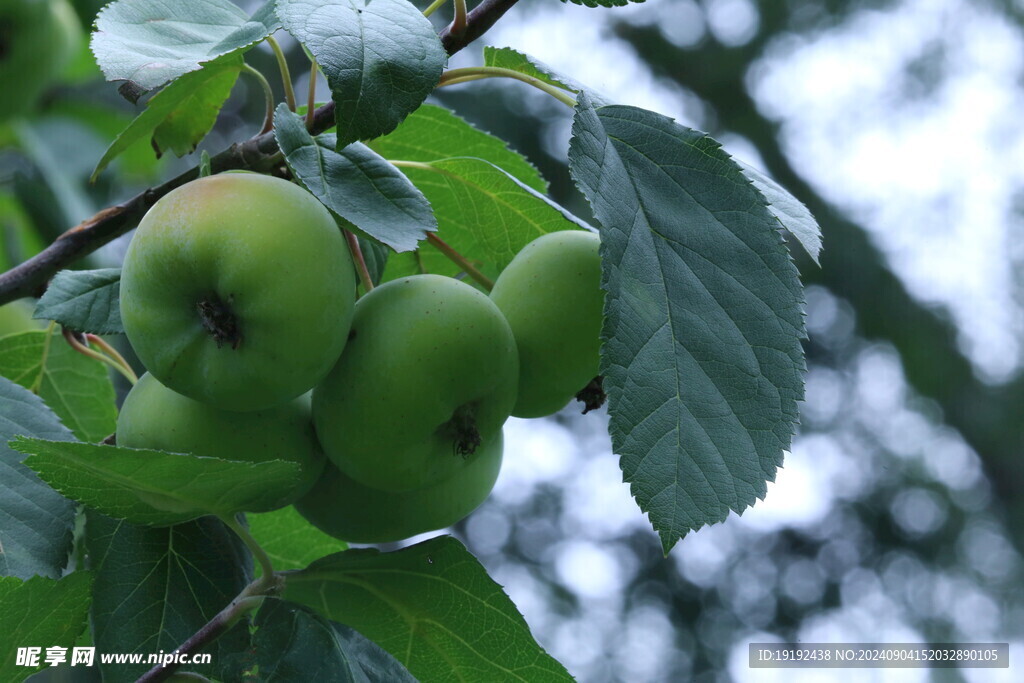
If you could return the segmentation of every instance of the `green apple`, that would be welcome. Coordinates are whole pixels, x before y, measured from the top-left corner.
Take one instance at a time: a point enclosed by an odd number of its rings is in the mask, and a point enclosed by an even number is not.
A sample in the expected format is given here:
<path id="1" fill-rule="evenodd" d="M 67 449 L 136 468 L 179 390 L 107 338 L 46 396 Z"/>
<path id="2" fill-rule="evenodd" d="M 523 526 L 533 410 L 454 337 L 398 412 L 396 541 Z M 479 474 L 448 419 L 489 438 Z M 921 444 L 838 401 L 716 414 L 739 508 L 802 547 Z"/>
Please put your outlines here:
<path id="1" fill-rule="evenodd" d="M 83 37 L 82 27 L 74 10 L 67 0 L 0 0 L 0 93 L 0 121 L 25 114 L 33 108 L 40 95 L 61 72 L 81 46 Z"/>
<path id="2" fill-rule="evenodd" d="M 151 374 L 145 373 L 126 396 L 117 421 L 116 441 L 118 446 L 158 450 L 231 460 L 258 462 L 281 460 L 298 463 L 301 474 L 297 482 L 283 482 L 278 487 L 269 482 L 258 500 L 252 501 L 250 511 L 257 512 L 272 510 L 287 505 L 308 492 L 322 472 L 325 460 L 316 438 L 312 423 L 310 401 L 308 394 L 268 410 L 241 412 L 218 410 L 178 394 L 164 386 Z"/>
<path id="3" fill-rule="evenodd" d="M 408 491 L 448 478 L 478 457 L 476 445 L 497 435 L 514 405 L 518 370 L 515 342 L 506 320 L 485 294 L 455 279 L 434 275 L 419 275 L 392 281 L 373 290 L 357 302 L 349 342 L 339 361 L 313 394 L 313 413 L 318 436 L 330 460 L 348 476 L 369 487 L 390 491 Z"/>
<path id="4" fill-rule="evenodd" d="M 514 334 L 519 354 L 520 372 L 517 403 L 511 414 L 523 418 L 540 417 L 557 412 L 590 383 L 598 375 L 604 295 L 600 287 L 601 275 L 598 234 L 575 230 L 550 233 L 534 240 L 517 254 L 496 280 L 490 297 L 507 319 Z"/>
<path id="5" fill-rule="evenodd" d="M 327 374 L 344 348 L 355 303 L 355 274 L 346 242 L 327 209 L 309 193 L 286 180 L 252 173 L 226 173 L 189 182 L 161 198 L 143 218 L 126 252 L 120 287 L 120 307 L 125 333 L 143 365 L 165 385 L 186 396 L 226 410 L 258 410 L 280 404 L 307 392 Z"/>
<path id="6" fill-rule="evenodd" d="M 326 533 L 346 541 L 356 543 L 382 543 L 396 541 L 422 533 L 451 526 L 475 510 L 489 495 L 499 474 L 502 458 L 502 436 L 500 432 L 478 447 L 476 458 L 448 478 L 419 489 L 403 492 L 382 491 L 365 486 L 351 479 L 329 463 L 311 491 L 295 504 L 295 508 L 311 523 Z"/>

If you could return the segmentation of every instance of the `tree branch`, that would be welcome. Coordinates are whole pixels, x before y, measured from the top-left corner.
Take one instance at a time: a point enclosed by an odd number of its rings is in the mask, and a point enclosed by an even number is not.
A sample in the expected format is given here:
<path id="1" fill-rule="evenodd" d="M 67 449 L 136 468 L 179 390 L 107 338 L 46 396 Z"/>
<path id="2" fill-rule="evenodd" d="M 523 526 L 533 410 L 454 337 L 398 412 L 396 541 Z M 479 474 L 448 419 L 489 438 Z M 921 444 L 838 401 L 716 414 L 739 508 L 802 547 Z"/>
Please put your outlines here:
<path id="1" fill-rule="evenodd" d="M 279 591 L 281 580 L 276 575 L 272 575 L 269 580 L 265 576 L 250 584 L 226 607 L 171 653 L 190 658 L 196 653 L 201 651 L 208 645 L 232 628 L 244 616 L 260 606 L 265 596 L 272 595 Z M 171 677 L 182 664 L 171 661 L 165 664 L 160 662 L 138 679 L 136 683 L 158 683 Z"/>
<path id="2" fill-rule="evenodd" d="M 0 305 L 18 298 L 41 295 L 51 277 L 57 272 L 134 228 L 149 208 L 170 191 L 198 177 L 197 166 L 160 185 L 149 189 L 119 204 L 106 208 L 61 235 L 40 253 L 0 275 Z M 282 160 L 272 131 L 235 144 L 210 159 L 213 173 L 236 169 L 267 171 Z M 468 13 L 465 28 L 455 36 L 448 27 L 441 31 L 439 37 L 449 55 L 454 54 L 481 36 L 519 0 L 484 0 Z M 314 111 L 310 132 L 315 136 L 334 125 L 334 103 L 330 102 Z"/>

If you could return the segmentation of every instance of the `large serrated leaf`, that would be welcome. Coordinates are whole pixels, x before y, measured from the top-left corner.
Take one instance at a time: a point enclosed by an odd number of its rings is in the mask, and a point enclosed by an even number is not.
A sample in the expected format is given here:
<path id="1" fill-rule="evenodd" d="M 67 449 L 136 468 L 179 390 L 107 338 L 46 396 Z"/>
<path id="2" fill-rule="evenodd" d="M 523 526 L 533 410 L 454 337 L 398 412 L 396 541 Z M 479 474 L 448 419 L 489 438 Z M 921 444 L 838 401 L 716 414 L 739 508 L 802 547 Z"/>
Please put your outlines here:
<path id="1" fill-rule="evenodd" d="M 522 155 L 510 149 L 505 141 L 473 126 L 449 110 L 439 106 L 425 104 L 411 114 L 392 132 L 368 143 L 370 147 L 389 160 L 400 160 L 422 162 L 430 162 L 456 157 L 472 157 L 488 161 L 542 194 L 547 192 L 548 186 L 537 169 Z"/>
<path id="2" fill-rule="evenodd" d="M 820 265 L 819 257 L 822 247 L 821 229 L 816 220 L 804 204 L 775 181 L 750 165 L 736 159 L 736 162 L 744 173 L 762 194 L 769 209 L 786 229 L 791 234 L 797 239 L 815 263 Z"/>
<path id="3" fill-rule="evenodd" d="M 252 579 L 252 559 L 239 538 L 216 518 L 208 517 L 174 527 L 156 528 L 135 526 L 89 511 L 86 525 L 86 546 L 95 578 L 91 616 L 94 644 L 100 653 L 143 653 L 172 652 L 226 606 Z M 241 651 L 249 641 L 244 622 L 220 637 L 206 651 L 213 653 L 213 666 L 188 666 L 191 670 L 229 680 L 221 675 L 221 666 L 232 653 Z M 106 683 L 129 683 L 149 669 L 151 664 L 102 663 L 96 658 Z"/>
<path id="4" fill-rule="evenodd" d="M 159 157 L 165 149 L 171 149 L 179 157 L 191 152 L 213 127 L 220 109 L 230 93 L 243 66 L 242 55 L 228 55 L 182 76 L 153 96 L 147 103 L 146 107 L 111 143 L 97 164 L 91 176 L 93 181 L 116 157 L 140 140 L 149 137 Z"/>
<path id="5" fill-rule="evenodd" d="M 510 600 L 471 554 L 456 540 L 445 535 L 389 554 L 367 549 L 350 550 L 321 559 L 300 572 L 288 574 L 284 598 L 310 606 L 329 619 L 349 625 L 388 651 L 419 680 L 521 680 L 535 682 L 572 680 L 566 670 L 534 641 L 527 625 Z"/>
<path id="6" fill-rule="evenodd" d="M 348 544 L 324 533 L 312 525 L 291 506 L 287 506 L 278 510 L 264 513 L 251 513 L 246 515 L 250 532 L 269 557 L 276 570 L 301 569 L 320 557 L 346 549 Z"/>
<path id="7" fill-rule="evenodd" d="M 300 118 L 280 105 L 275 115 L 275 136 L 289 166 L 310 192 L 335 213 L 350 222 L 364 232 L 398 251 L 412 250 L 437 225 L 429 204 L 422 194 L 402 173 L 365 145 L 355 142 L 337 152 L 335 135 L 323 135 L 315 139 L 309 134 Z"/>
<path id="8" fill-rule="evenodd" d="M 67 648 L 67 661 L 71 662 L 71 649 L 80 633 L 85 630 L 90 602 L 91 573 L 79 570 L 59 580 L 37 577 L 24 581 L 14 577 L 0 577 L 0 632 L 4 645 L 0 650 L 0 681 L 21 681 L 30 674 L 50 665 L 45 662 L 46 648 L 53 647 Z M 39 647 L 37 665 L 30 666 L 20 665 L 17 661 L 18 647 Z"/>
<path id="9" fill-rule="evenodd" d="M 22 455 L 9 448 L 8 441 L 18 435 L 71 441 L 74 437 L 40 398 L 6 378 L 0 377 L 0 575 L 27 578 L 36 575 L 58 578 L 67 562 L 71 547 L 75 513 L 75 504 L 56 493 L 22 463 Z"/>
<path id="10" fill-rule="evenodd" d="M 489 162 L 474 158 L 452 158 L 411 166 L 401 166 L 403 170 L 428 199 L 437 218 L 440 236 L 458 252 L 470 258 L 493 276 L 500 272 L 525 245 L 540 236 L 549 232 L 572 229 L 590 229 L 587 225 L 544 195 Z M 417 257 L 427 272 L 453 275 L 460 270 L 436 249 L 421 249 Z M 411 274 L 408 269 L 421 264 L 411 259 L 391 258 L 385 274 L 387 280 Z"/>
<path id="11" fill-rule="evenodd" d="M 110 516 L 136 524 L 162 526 L 185 522 L 209 514 L 228 515 L 267 505 L 266 490 L 292 490 L 300 472 L 297 463 L 278 460 L 256 462 L 223 460 L 216 458 L 110 446 L 20 438 L 11 443 L 12 448 L 29 456 L 23 462 L 59 493 Z"/>
<path id="12" fill-rule="evenodd" d="M 625 106 L 594 107 L 583 93 L 574 120 L 569 167 L 602 225 L 602 287 L 607 291 L 601 368 L 609 398 L 610 433 L 625 476 L 641 509 L 648 513 L 666 552 L 688 531 L 726 518 L 730 510 L 741 512 L 764 495 L 789 444 L 798 418 L 797 401 L 802 398 L 804 359 L 800 341 L 804 334 L 801 284 L 774 217 L 765 206 L 764 198 L 714 140 L 652 112 Z"/>
<path id="13" fill-rule="evenodd" d="M 266 599 L 257 613 L 249 646 L 233 658 L 234 671 L 229 678 L 253 683 L 291 681 L 316 681 L 320 683 L 368 683 L 375 680 L 384 683 L 411 683 L 415 680 L 399 663 L 350 629 L 340 628 L 304 606 L 277 599 Z M 388 678 L 380 678 L 375 675 L 383 669 Z"/>
<path id="14" fill-rule="evenodd" d="M 331 88 L 340 146 L 388 133 L 411 112 L 417 108 L 435 88 L 448 57 L 431 24 L 414 5 L 404 0 L 278 0 L 277 11 L 285 28 L 314 55 Z"/>
<path id="15" fill-rule="evenodd" d="M 119 309 L 120 267 L 85 271 L 61 270 L 54 276 L 36 307 L 34 317 L 38 319 L 53 320 L 64 326 L 77 331 L 99 334 L 124 334 Z"/>
<path id="16" fill-rule="evenodd" d="M 150 0 L 116 0 L 99 11 L 91 43 L 96 60 L 107 79 L 129 81 L 135 90 L 151 90 L 190 72 L 219 57 L 251 46 L 273 33 L 280 25 L 274 12 L 274 2 L 268 2 L 251 18 L 230 0 L 175 0 L 171 2 L 154 2 Z"/>
<path id="17" fill-rule="evenodd" d="M 57 332 L 38 330 L 0 338 L 0 374 L 38 394 L 72 432 L 77 439 L 89 442 L 100 441 L 114 432 L 116 421 L 115 392 L 106 366 L 73 350 Z"/>

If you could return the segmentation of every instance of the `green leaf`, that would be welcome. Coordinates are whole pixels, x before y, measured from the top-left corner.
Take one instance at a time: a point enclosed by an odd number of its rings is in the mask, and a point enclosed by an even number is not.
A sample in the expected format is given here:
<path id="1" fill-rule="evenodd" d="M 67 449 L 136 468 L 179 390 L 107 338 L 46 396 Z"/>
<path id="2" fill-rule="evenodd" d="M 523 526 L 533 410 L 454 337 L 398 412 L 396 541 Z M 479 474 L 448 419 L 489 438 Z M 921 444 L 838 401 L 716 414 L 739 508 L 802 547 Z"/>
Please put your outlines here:
<path id="1" fill-rule="evenodd" d="M 626 480 L 641 509 L 647 512 L 666 552 L 690 530 L 725 519 L 731 509 L 739 513 L 764 495 L 789 445 L 798 418 L 797 401 L 802 398 L 804 360 L 800 341 L 804 334 L 801 285 L 774 216 L 767 209 L 761 195 L 714 140 L 652 112 L 625 106 L 593 107 L 585 93 L 580 96 L 569 154 L 571 172 L 602 223 L 602 287 L 607 291 L 601 369 L 609 398 L 610 432 Z"/>
<path id="2" fill-rule="evenodd" d="M 14 576 L 26 579 L 37 574 L 55 578 L 60 576 L 72 545 L 75 514 L 75 504 L 53 491 L 22 463 L 22 455 L 9 448 L 8 441 L 18 435 L 71 441 L 74 437 L 39 397 L 5 378 L 0 377 L 0 576 Z"/>
<path id="3" fill-rule="evenodd" d="M 24 581 L 14 577 L 0 577 L 0 630 L 5 646 L 0 648 L 0 681 L 21 681 L 30 674 L 50 666 L 45 661 L 47 647 L 67 648 L 66 661 L 58 666 L 68 666 L 72 660 L 72 649 L 79 635 L 86 627 L 90 599 L 91 573 L 78 570 L 59 580 L 37 577 Z M 17 665 L 18 647 L 39 647 L 38 665 L 33 666 Z"/>
<path id="4" fill-rule="evenodd" d="M 334 631 L 351 661 L 356 663 L 369 683 L 416 683 L 416 679 L 394 657 L 372 641 L 353 629 L 342 624 L 332 623 Z"/>
<path id="5" fill-rule="evenodd" d="M 547 232 L 572 229 L 590 229 L 587 225 L 545 196 L 489 162 L 474 158 L 451 158 L 424 164 L 418 162 L 413 167 L 403 166 L 403 170 L 428 199 L 437 218 L 440 236 L 456 250 L 492 274 L 499 273 L 525 245 Z M 437 250 L 429 248 L 420 250 L 419 256 L 427 272 L 453 275 L 460 270 Z M 404 271 L 417 264 L 411 259 L 390 259 L 385 280 L 412 273 Z"/>
<path id="6" fill-rule="evenodd" d="M 410 113 L 419 107 L 436 86 L 448 57 L 431 24 L 414 5 L 404 0 L 278 0 L 277 11 L 286 30 L 298 39 L 315 57 L 330 86 L 335 107 L 339 146 L 389 133 Z"/>
<path id="7" fill-rule="evenodd" d="M 312 525 L 291 506 L 287 506 L 278 510 L 264 513 L 251 513 L 246 515 L 250 532 L 270 558 L 276 570 L 298 569 L 306 566 L 317 558 L 346 549 L 346 543 L 325 534 Z"/>
<path id="8" fill-rule="evenodd" d="M 51 281 L 36 307 L 34 317 L 38 319 L 53 320 L 64 326 L 77 331 L 99 334 L 123 334 L 119 305 L 120 268 L 103 269 L 83 271 L 63 270 L 57 273 Z"/>
<path id="9" fill-rule="evenodd" d="M 239 538 L 216 518 L 208 517 L 174 527 L 156 528 L 136 526 L 89 511 L 84 538 L 95 575 L 91 616 L 93 640 L 99 653 L 145 653 L 171 652 L 225 607 L 252 579 L 252 559 Z M 213 666 L 188 666 L 209 676 L 217 674 L 230 653 L 241 651 L 247 645 L 248 637 L 244 622 L 217 639 L 209 651 L 213 656 Z M 105 683 L 133 682 L 152 665 L 148 664 L 99 664 Z"/>
<path id="10" fill-rule="evenodd" d="M 300 605 L 285 601 L 271 598 L 265 600 L 256 615 L 250 644 L 241 656 L 236 658 L 236 669 L 231 678 L 254 683 L 285 681 L 316 681 L 320 683 L 363 683 L 374 680 L 385 680 L 389 683 L 414 680 L 395 660 L 385 653 L 373 652 L 370 644 L 353 631 L 346 629 L 351 638 L 345 638 L 329 621 Z M 360 657 L 367 653 L 382 656 L 389 660 L 388 679 L 370 678 L 365 671 Z M 368 659 L 367 663 L 375 672 L 379 667 L 379 659 Z"/>
<path id="11" fill-rule="evenodd" d="M 153 147 L 159 157 L 164 149 L 171 148 L 179 157 L 192 152 L 213 126 L 221 107 L 228 96 L 241 70 L 243 63 L 241 55 L 229 55 L 181 77 L 156 94 L 147 102 L 146 109 L 133 120 L 111 143 L 93 171 L 90 180 L 94 181 L 110 162 L 141 139 L 151 137 Z"/>
<path id="12" fill-rule="evenodd" d="M 804 204 L 775 181 L 761 172 L 738 159 L 734 159 L 744 173 L 761 193 L 769 210 L 779 221 L 800 243 L 814 262 L 820 266 L 819 258 L 822 247 L 821 229 L 816 220 Z"/>
<path id="13" fill-rule="evenodd" d="M 128 81 L 134 90 L 151 90 L 192 71 L 221 56 L 247 48 L 263 40 L 281 26 L 274 12 L 274 2 L 268 2 L 250 18 L 236 5 L 228 0 L 175 0 L 171 2 L 154 2 L 150 0 L 116 0 L 99 11 L 96 20 L 96 30 L 92 35 L 91 48 L 102 71 L 108 81 Z"/>
<path id="14" fill-rule="evenodd" d="M 548 186 L 537 169 L 522 155 L 510 149 L 505 141 L 473 126 L 447 109 L 434 105 L 424 104 L 405 119 L 392 133 L 367 143 L 386 159 L 425 162 L 431 162 L 454 157 L 475 157 L 489 162 L 541 193 L 547 193 Z"/>
<path id="15" fill-rule="evenodd" d="M 0 374 L 39 395 L 80 441 L 98 442 L 114 432 L 116 421 L 115 392 L 106 366 L 73 350 L 59 334 L 44 330 L 36 330 L 0 338 Z"/>
<path id="16" fill-rule="evenodd" d="M 392 253 L 389 248 L 372 239 L 358 235 L 357 238 L 372 282 L 375 286 L 381 282 L 389 257 Z"/>
<path id="17" fill-rule="evenodd" d="M 265 502 L 265 489 L 285 490 L 294 485 L 300 470 L 296 463 L 277 460 L 260 462 L 234 461 L 175 453 L 100 445 L 51 441 L 19 437 L 11 444 L 14 450 L 30 455 L 23 462 L 52 487 L 64 495 L 110 516 L 137 524 L 162 526 L 184 522 L 207 514 L 228 515 L 249 509 L 255 501 Z"/>
<path id="18" fill-rule="evenodd" d="M 336 152 L 335 135 L 323 135 L 314 140 L 307 131 L 300 117 L 291 113 L 283 103 L 275 113 L 275 136 L 289 166 L 310 192 L 331 210 L 369 235 L 398 251 L 412 250 L 431 231 L 436 229 L 436 222 L 427 201 L 416 187 L 398 170 L 365 145 L 356 142 Z"/>
<path id="19" fill-rule="evenodd" d="M 369 549 L 350 550 L 323 558 L 306 569 L 287 577 L 284 598 L 308 605 L 331 620 L 349 625 L 388 651 L 419 680 L 519 680 L 535 682 L 572 680 L 568 673 L 535 642 L 523 618 L 513 604 L 472 555 L 456 540 L 444 535 L 389 554 Z"/>
<path id="20" fill-rule="evenodd" d="M 153 132 L 152 145 L 158 157 L 170 148 L 178 158 L 192 153 L 213 127 L 221 109 L 228 98 L 241 70 L 242 62 L 241 56 L 231 55 L 206 66 L 195 74 L 202 74 L 209 70 L 203 86 L 195 89 L 188 97 L 182 97 L 180 104 L 172 110 Z M 168 86 L 165 90 L 173 89 L 179 82 L 193 76 L 189 74 Z M 157 95 L 164 95 L 163 90 Z"/>

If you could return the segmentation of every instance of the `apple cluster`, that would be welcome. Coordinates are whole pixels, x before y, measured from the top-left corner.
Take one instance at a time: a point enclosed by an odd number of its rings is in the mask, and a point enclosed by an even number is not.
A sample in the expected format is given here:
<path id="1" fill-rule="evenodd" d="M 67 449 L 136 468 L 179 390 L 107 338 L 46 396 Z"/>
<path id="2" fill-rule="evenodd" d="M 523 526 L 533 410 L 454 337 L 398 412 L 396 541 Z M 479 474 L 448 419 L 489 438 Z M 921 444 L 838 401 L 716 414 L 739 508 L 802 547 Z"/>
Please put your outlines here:
<path id="1" fill-rule="evenodd" d="M 117 424 L 117 445 L 247 461 L 287 460 L 297 464 L 301 475 L 286 486 L 268 485 L 249 507 L 255 513 L 291 504 L 316 527 L 343 540 L 361 543 L 389 542 L 451 525 L 473 511 L 493 489 L 502 461 L 502 427 L 509 416 L 536 417 L 557 412 L 597 376 L 603 300 L 597 234 L 578 230 L 546 234 L 525 247 L 502 272 L 489 295 L 455 278 L 424 273 L 387 282 L 356 300 L 355 268 L 345 239 L 329 211 L 303 188 L 282 179 L 250 173 L 225 173 L 189 182 L 161 198 L 143 218 L 128 248 L 122 271 L 120 305 L 125 333 L 147 372 L 126 396 Z"/>

